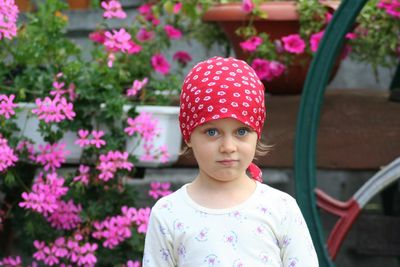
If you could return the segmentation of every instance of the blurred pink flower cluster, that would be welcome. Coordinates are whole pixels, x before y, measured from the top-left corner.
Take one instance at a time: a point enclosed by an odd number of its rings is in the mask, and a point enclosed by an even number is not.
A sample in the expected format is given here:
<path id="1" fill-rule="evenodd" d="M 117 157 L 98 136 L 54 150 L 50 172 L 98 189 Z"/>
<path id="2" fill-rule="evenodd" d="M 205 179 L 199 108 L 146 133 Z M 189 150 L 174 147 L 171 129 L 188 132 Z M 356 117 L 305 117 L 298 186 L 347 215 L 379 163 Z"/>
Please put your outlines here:
<path id="1" fill-rule="evenodd" d="M 19 12 L 18 7 L 14 4 L 14 0 L 0 0 L 0 40 L 4 38 L 11 39 L 17 34 L 17 25 L 16 25 Z"/>

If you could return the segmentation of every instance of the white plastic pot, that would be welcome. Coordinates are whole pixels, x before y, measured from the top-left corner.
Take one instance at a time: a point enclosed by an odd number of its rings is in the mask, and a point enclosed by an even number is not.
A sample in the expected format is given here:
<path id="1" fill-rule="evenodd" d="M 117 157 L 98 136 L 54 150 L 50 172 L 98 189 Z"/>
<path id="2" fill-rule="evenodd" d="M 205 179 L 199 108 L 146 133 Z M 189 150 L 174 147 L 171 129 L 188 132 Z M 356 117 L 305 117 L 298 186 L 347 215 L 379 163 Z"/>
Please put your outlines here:
<path id="1" fill-rule="evenodd" d="M 30 139 L 35 143 L 34 146 L 36 152 L 38 152 L 39 145 L 45 146 L 46 144 L 39 132 L 39 119 L 31 112 L 37 106 L 33 103 L 18 103 L 18 107 L 21 109 L 18 113 L 15 120 L 16 123 L 21 130 L 21 131 L 16 134 L 24 136 Z M 75 144 L 77 137 L 77 132 L 67 131 L 59 142 L 60 143 L 66 143 L 66 149 L 70 151 L 70 154 L 66 156 L 66 163 L 77 163 L 81 156 L 82 152 L 82 148 Z"/>
<path id="2" fill-rule="evenodd" d="M 141 112 L 151 113 L 153 118 L 158 119 L 158 124 L 159 134 L 155 138 L 154 142 L 152 143 L 156 149 L 161 146 L 166 145 L 170 156 L 168 162 L 162 162 L 160 158 L 149 161 L 139 161 L 135 166 L 142 167 L 156 167 L 169 166 L 176 162 L 178 159 L 181 147 L 182 137 L 179 126 L 178 116 L 179 112 L 179 107 L 175 106 L 137 106 L 136 111 L 140 113 Z M 137 145 L 138 140 L 134 137 L 129 137 L 127 143 L 127 151 L 134 155 L 139 159 L 145 154 L 145 150 L 143 148 L 143 140 Z M 127 109 L 130 107 L 125 107 L 123 108 Z"/>

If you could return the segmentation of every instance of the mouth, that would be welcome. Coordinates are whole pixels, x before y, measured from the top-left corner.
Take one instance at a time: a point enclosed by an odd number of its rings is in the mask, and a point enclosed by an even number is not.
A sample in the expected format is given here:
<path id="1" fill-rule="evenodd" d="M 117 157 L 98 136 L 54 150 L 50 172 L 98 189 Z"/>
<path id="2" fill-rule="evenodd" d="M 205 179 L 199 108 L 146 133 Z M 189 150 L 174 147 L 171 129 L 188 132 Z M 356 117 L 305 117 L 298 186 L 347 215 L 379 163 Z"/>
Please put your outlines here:
<path id="1" fill-rule="evenodd" d="M 220 160 L 216 162 L 224 166 L 233 166 L 235 165 L 240 161 L 238 160 L 228 159 L 230 160 Z"/>

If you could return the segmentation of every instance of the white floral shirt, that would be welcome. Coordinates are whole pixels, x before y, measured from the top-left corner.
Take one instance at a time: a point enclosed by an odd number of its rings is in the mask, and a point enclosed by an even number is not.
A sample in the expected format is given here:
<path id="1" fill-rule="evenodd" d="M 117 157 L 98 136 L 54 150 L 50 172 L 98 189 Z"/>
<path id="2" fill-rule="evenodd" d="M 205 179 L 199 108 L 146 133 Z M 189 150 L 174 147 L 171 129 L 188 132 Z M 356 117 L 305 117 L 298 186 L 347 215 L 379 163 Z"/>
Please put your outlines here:
<path id="1" fill-rule="evenodd" d="M 314 267 L 318 266 L 318 259 L 305 221 L 295 200 L 290 195 L 258 182 L 256 189 L 249 199 L 237 206 L 226 209 L 208 209 L 197 204 L 187 195 L 186 184 L 175 192 L 159 200 L 152 209 L 145 244 L 143 267 L 165 267 L 169 266 L 190 267 L 216 266 L 229 267 L 256 267 L 260 266 L 283 267 Z"/>

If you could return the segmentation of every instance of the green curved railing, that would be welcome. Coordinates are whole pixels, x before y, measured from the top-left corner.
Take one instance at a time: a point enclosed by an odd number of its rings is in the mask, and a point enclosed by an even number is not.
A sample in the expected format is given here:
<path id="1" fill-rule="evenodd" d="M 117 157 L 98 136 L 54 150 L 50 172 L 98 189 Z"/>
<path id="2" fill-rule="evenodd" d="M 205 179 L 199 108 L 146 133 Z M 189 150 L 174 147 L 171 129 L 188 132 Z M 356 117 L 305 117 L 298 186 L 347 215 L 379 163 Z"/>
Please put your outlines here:
<path id="1" fill-rule="evenodd" d="M 296 129 L 295 156 L 294 167 L 296 186 L 296 198 L 307 222 L 318 255 L 319 261 L 321 267 L 335 266 L 328 253 L 321 223 L 318 213 L 314 190 L 316 187 L 316 144 L 320 115 L 324 94 L 333 65 L 342 48 L 346 34 L 352 26 L 356 18 L 367 1 L 368 0 L 343 0 L 327 28 L 318 50 L 311 64 L 304 87 L 301 99 Z"/>

